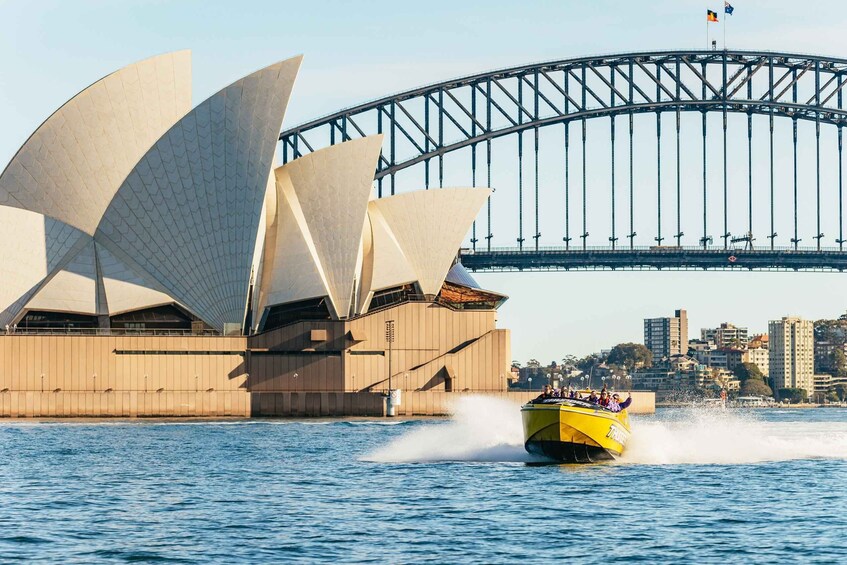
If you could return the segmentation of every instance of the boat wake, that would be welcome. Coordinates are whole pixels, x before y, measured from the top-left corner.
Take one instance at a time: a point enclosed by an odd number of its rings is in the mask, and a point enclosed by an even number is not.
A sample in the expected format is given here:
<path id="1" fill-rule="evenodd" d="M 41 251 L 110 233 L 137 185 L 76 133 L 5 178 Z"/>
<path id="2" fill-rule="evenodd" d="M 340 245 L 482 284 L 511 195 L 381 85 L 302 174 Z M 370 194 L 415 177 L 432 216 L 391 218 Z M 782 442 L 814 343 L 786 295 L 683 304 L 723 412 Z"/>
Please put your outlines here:
<path id="1" fill-rule="evenodd" d="M 847 421 L 807 421 L 808 411 L 789 413 L 790 421 L 765 419 L 766 412 L 756 410 L 752 411 L 725 410 L 714 408 L 685 408 L 670 410 L 652 417 L 633 417 L 633 437 L 618 464 L 750 464 L 773 461 L 786 461 L 804 459 L 847 459 Z"/>
<path id="2" fill-rule="evenodd" d="M 482 396 L 459 397 L 452 408 L 452 415 L 450 421 L 428 422 L 416 427 L 363 458 L 367 461 L 386 463 L 415 463 L 461 461 L 470 462 L 532 462 L 540 460 L 524 451 L 522 426 L 519 408 L 514 402 Z"/>
<path id="3" fill-rule="evenodd" d="M 790 412 L 791 421 L 768 421 L 760 411 L 728 411 L 710 408 L 682 408 L 663 411 L 654 416 L 632 416 L 633 435 L 622 458 L 612 464 L 619 465 L 742 464 L 805 459 L 847 459 L 847 418 L 840 421 L 804 421 L 804 414 Z M 451 420 L 420 424 L 362 459 L 369 461 L 387 463 L 476 462 L 519 462 L 528 463 L 545 461 L 525 452 L 519 407 L 510 401 L 481 396 L 462 397 L 454 404 Z"/>

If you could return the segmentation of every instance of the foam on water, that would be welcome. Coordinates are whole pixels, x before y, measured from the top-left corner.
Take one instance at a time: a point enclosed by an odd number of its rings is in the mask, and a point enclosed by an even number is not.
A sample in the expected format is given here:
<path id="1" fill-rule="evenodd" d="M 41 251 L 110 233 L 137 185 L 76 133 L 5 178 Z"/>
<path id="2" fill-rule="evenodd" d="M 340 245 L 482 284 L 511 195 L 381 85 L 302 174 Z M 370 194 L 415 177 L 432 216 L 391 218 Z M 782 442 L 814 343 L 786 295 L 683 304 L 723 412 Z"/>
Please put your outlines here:
<path id="1" fill-rule="evenodd" d="M 458 399 L 452 407 L 452 418 L 447 422 L 434 422 L 418 426 L 367 456 L 363 460 L 379 462 L 403 462 L 475 461 L 490 462 L 530 462 L 536 460 L 524 450 L 522 426 L 518 406 L 513 402 L 481 396 L 469 396 Z"/>
<path id="2" fill-rule="evenodd" d="M 762 412 L 715 409 L 711 408 L 687 408 L 670 411 L 667 415 L 653 418 L 633 418 L 633 435 L 619 464 L 749 464 L 770 461 L 784 461 L 802 459 L 847 459 L 847 424 L 840 422 L 804 422 L 800 413 L 790 414 L 792 421 L 766 421 L 758 417 Z"/>
<path id="3" fill-rule="evenodd" d="M 636 416 L 632 418 L 633 435 L 623 457 L 615 463 L 619 465 L 636 464 L 656 465 L 679 464 L 744 464 L 802 459 L 847 459 L 847 422 L 803 422 L 799 413 L 794 421 L 770 422 L 759 419 L 756 411 L 743 411 L 695 408 L 667 410 L 656 417 Z M 523 447 L 523 434 L 519 409 L 514 402 L 480 396 L 461 397 L 453 406 L 451 419 L 446 422 L 427 423 L 416 427 L 365 457 L 367 461 L 394 463 L 453 461 L 500 462 L 533 462 L 539 460 L 526 453 Z"/>

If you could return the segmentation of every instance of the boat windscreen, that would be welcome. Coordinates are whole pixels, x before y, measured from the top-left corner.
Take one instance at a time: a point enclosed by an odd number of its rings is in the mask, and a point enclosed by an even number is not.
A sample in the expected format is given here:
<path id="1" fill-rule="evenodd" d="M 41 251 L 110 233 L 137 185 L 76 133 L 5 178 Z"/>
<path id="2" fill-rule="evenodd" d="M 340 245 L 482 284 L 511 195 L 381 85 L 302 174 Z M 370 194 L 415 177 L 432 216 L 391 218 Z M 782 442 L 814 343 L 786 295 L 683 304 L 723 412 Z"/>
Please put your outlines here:
<path id="1" fill-rule="evenodd" d="M 584 408 L 598 410 L 603 410 L 611 412 L 609 409 L 598 404 L 582 400 L 562 398 L 546 398 L 548 399 L 537 400 L 532 403 L 539 404 L 548 404 L 563 405 Z"/>

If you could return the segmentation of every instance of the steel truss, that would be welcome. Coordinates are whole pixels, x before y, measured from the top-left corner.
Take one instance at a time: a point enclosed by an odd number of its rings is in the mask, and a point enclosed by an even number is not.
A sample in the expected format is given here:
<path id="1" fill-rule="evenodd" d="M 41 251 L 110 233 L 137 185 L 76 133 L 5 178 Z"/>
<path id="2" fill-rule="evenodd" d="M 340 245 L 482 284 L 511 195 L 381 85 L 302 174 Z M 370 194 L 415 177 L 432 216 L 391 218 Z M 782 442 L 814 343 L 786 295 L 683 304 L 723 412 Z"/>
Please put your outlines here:
<path id="1" fill-rule="evenodd" d="M 489 251 L 475 251 L 463 250 L 461 261 L 465 267 L 474 272 L 522 271 L 609 270 L 743 270 L 806 271 L 842 272 L 847 269 L 847 254 L 837 249 L 819 250 L 778 249 L 774 250 L 736 250 L 687 248 L 639 249 L 552 249 L 546 248 L 538 250 L 496 249 Z"/>
<path id="2" fill-rule="evenodd" d="M 564 123 L 565 208 L 563 220 L 565 248 L 570 249 L 574 240 L 580 240 L 582 250 L 588 247 L 585 166 L 586 120 L 608 117 L 612 147 L 610 248 L 617 250 L 622 234 L 633 250 L 636 235 L 633 208 L 633 115 L 656 113 L 657 163 L 660 172 L 663 114 L 674 113 L 677 173 L 669 189 L 659 173 L 657 181 L 658 201 L 655 242 L 661 246 L 668 237 L 679 246 L 684 236 L 680 210 L 680 113 L 702 113 L 703 161 L 702 197 L 703 219 L 700 246 L 707 250 L 717 239 L 725 250 L 741 240 L 753 241 L 752 116 L 767 115 L 770 123 L 770 230 L 766 235 L 770 248 L 775 250 L 773 126 L 774 118 L 792 119 L 794 156 L 794 218 L 792 248 L 799 249 L 797 174 L 797 121 L 815 122 L 817 161 L 816 190 L 817 223 L 816 250 L 822 250 L 821 213 L 820 184 L 820 129 L 822 124 L 838 127 L 838 235 L 834 240 L 842 250 L 845 242 L 842 213 L 842 129 L 847 123 L 847 111 L 843 106 L 843 89 L 847 81 L 847 60 L 797 54 L 741 51 L 665 51 L 578 58 L 527 65 L 469 76 L 404 92 L 351 108 L 293 127 L 280 135 L 284 163 L 320 148 L 378 133 L 386 136 L 375 177 L 380 197 L 395 192 L 397 172 L 421 164 L 425 186 L 430 188 L 433 159 L 437 164 L 437 186 L 444 186 L 444 155 L 464 149 L 470 150 L 473 185 L 477 186 L 483 166 L 490 186 L 493 139 L 513 135 L 518 139 L 518 248 L 525 247 L 525 134 L 532 133 L 530 150 L 534 152 L 534 232 L 528 234 L 539 250 L 539 128 Z M 728 223 L 726 114 L 747 114 L 749 218 L 748 233 L 741 237 L 732 236 Z M 723 209 L 723 231 L 715 237 L 708 233 L 707 210 L 711 202 L 707 189 L 707 113 L 723 114 L 723 193 L 719 199 Z M 629 134 L 629 209 L 627 233 L 618 232 L 614 167 L 616 136 Z M 572 184 L 568 171 L 573 132 L 581 136 L 583 165 L 581 225 L 575 225 L 569 206 Z M 676 192 L 675 233 L 662 235 L 662 189 Z M 487 214 L 486 249 L 491 250 L 492 231 L 490 202 Z M 479 248 L 475 222 L 471 241 L 474 249 Z M 577 122 L 581 131 L 571 132 L 572 121 Z"/>

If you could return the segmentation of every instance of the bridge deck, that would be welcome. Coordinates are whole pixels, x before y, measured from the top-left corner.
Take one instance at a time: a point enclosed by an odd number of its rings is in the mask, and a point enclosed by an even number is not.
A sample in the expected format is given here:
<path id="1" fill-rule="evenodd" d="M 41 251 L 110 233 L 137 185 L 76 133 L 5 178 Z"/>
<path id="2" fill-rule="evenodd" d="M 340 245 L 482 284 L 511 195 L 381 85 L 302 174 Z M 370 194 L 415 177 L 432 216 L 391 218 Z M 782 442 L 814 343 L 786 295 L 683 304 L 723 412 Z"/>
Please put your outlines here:
<path id="1" fill-rule="evenodd" d="M 751 250 L 729 249 L 675 248 L 614 249 L 607 248 L 567 249 L 563 247 L 534 249 L 498 248 L 487 250 L 462 250 L 461 261 L 466 268 L 474 272 L 513 271 L 612 270 L 759 270 L 782 271 L 821 271 L 838 272 L 847 270 L 847 252 L 836 249 L 779 249 Z"/>

